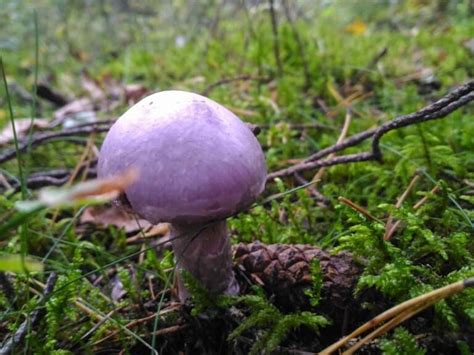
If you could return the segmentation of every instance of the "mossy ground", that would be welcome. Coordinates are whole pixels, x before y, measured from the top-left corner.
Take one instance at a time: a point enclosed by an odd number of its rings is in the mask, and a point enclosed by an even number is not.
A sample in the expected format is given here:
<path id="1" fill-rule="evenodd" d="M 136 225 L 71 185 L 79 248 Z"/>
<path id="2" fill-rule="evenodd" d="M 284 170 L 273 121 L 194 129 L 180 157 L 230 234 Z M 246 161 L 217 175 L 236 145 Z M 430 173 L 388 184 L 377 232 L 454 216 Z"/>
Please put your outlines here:
<path id="1" fill-rule="evenodd" d="M 263 126 L 259 139 L 264 148 L 270 172 L 336 142 L 349 105 L 353 113 L 349 136 L 418 109 L 474 76 L 474 10 L 470 1 L 377 1 L 349 2 L 277 1 L 278 39 L 273 32 L 267 2 L 176 1 L 171 5 L 153 1 L 121 2 L 4 0 L 0 12 L 0 49 L 8 79 L 31 92 L 36 76 L 69 97 L 84 96 L 79 77 L 84 70 L 99 83 L 111 79 L 126 83 L 140 83 L 154 91 L 174 88 L 207 93 L 210 97 L 240 113 L 243 120 Z M 372 288 L 392 304 L 474 274 L 474 113 L 472 106 L 457 111 L 443 119 L 398 130 L 382 138 L 384 163 L 369 162 L 329 167 L 317 187 L 326 200 L 324 207 L 304 189 L 233 218 L 230 222 L 234 242 L 261 240 L 265 243 L 304 243 L 350 250 L 367 265 L 358 286 L 359 293 Z M 131 351 L 138 344 L 147 349 L 146 343 L 171 352 L 177 348 L 166 348 L 166 336 L 153 336 L 150 331 L 174 324 L 174 315 L 159 317 L 129 331 L 125 326 L 132 320 L 164 308 L 172 297 L 165 291 L 152 302 L 149 288 L 137 287 L 137 281 L 152 277 L 154 291 L 169 290 L 173 261 L 171 253 L 157 256 L 151 247 L 140 261 L 137 254 L 142 246 L 126 244 L 127 234 L 114 228 L 81 230 L 77 228 L 80 209 L 40 212 L 21 227 L 0 237 L 2 254 L 27 254 L 45 260 L 45 275 L 14 275 L 15 303 L 0 292 L 1 337 L 13 332 L 37 306 L 38 298 L 30 289 L 39 287 L 32 279 L 44 280 L 51 270 L 60 273 L 56 291 L 46 304 L 46 316 L 29 333 L 19 352 L 57 354 L 94 351 L 94 344 L 115 330 L 120 335 L 115 350 Z M 418 333 L 448 334 L 454 347 L 465 353 L 474 350 L 472 340 L 458 335 L 474 326 L 474 294 L 472 290 L 438 304 L 430 320 Z M 43 145 L 22 156 L 25 174 L 56 168 L 75 168 L 84 146 L 64 141 Z M 379 344 L 386 354 L 427 352 L 406 329 L 400 328 Z M 384 224 L 371 221 L 339 202 L 340 195 L 351 200 L 383 221 L 391 214 L 404 222 L 389 242 L 383 242 Z M 107 281 L 117 274 L 128 295 L 117 305 L 91 283 L 99 277 Z M 14 117 L 31 117 L 34 105 L 12 92 Z M 15 202 L 22 199 L 21 193 L 0 196 L 1 221 L 6 222 Z M 268 183 L 266 195 L 288 191 L 299 183 L 291 178 Z M 393 207 L 416 173 L 421 174 L 417 184 L 400 209 Z M 3 84 L 0 99 L 0 124 L 4 125 L 10 120 Z M 18 177 L 17 161 L 13 160 L 1 165 L 3 175 Z M 125 104 L 109 112 L 97 112 L 101 118 L 115 117 L 126 109 Z M 257 323 L 256 337 L 266 334 L 272 321 Z M 248 78 L 210 87 L 215 81 L 242 76 Z M 41 117 L 51 117 L 54 108 L 43 103 Z M 414 204 L 427 193 L 428 201 L 415 211 Z M 39 62 L 35 66 L 35 37 L 39 38 Z M 347 151 L 356 152 L 368 149 L 368 142 Z M 279 48 L 280 69 L 273 49 L 276 42 Z M 309 181 L 316 172 L 308 171 L 302 177 Z M 285 345 L 300 344 L 293 335 Z M 310 124 L 313 128 L 294 128 L 296 124 Z M 35 11 L 39 24 L 36 32 L 34 22 Z M 428 193 L 438 184 L 437 194 Z M 94 142 L 100 146 L 100 134 Z"/>

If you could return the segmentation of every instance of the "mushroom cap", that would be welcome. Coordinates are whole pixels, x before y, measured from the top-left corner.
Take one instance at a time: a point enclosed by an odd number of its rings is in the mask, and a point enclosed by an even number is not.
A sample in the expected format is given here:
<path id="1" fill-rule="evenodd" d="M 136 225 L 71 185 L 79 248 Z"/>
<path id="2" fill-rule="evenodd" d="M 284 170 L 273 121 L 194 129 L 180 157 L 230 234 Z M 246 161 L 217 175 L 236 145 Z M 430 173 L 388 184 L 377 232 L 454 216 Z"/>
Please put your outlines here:
<path id="1" fill-rule="evenodd" d="M 163 91 L 151 95 L 143 99 L 121 116 L 109 131 L 101 148 L 98 164 L 98 177 L 109 177 L 131 169 L 138 169 L 139 176 L 136 181 L 125 190 L 126 197 L 137 214 L 153 223 L 164 222 L 187 224 L 205 223 L 214 220 L 227 217 L 252 204 L 264 188 L 266 179 L 266 167 L 263 152 L 259 143 L 251 131 L 236 115 L 212 100 L 197 94 L 181 91 Z"/>

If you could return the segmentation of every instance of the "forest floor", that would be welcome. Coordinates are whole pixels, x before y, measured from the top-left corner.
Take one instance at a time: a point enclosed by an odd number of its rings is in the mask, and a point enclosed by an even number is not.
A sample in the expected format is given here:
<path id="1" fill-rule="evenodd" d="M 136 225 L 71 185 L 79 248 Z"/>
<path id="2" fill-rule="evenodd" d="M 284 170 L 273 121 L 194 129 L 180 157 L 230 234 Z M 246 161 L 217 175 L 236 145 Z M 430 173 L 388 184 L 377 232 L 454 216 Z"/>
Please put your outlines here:
<path id="1" fill-rule="evenodd" d="M 279 353 L 300 354 L 319 352 L 389 308 L 457 282 L 446 294 L 425 299 L 410 308 L 396 310 L 369 340 L 358 335 L 340 347 L 369 354 L 472 354 L 474 347 L 474 254 L 474 11 L 471 1 L 328 2 L 324 1 L 182 1 L 157 5 L 152 1 L 118 2 L 5 0 L 0 11 L 0 191 L 0 353 L 68 354 L 72 353 L 163 354 Z M 95 179 L 98 153 L 106 131 L 124 111 L 149 93 L 176 88 L 202 94 L 222 104 L 252 126 L 265 153 L 269 176 L 260 201 L 228 221 L 234 252 L 235 274 L 243 292 L 237 297 L 211 297 L 191 279 L 186 281 L 193 299 L 183 305 L 177 299 L 175 267 L 167 224 L 154 225 L 95 197 L 98 192 L 111 191 L 128 184 L 126 175 L 105 184 Z"/>

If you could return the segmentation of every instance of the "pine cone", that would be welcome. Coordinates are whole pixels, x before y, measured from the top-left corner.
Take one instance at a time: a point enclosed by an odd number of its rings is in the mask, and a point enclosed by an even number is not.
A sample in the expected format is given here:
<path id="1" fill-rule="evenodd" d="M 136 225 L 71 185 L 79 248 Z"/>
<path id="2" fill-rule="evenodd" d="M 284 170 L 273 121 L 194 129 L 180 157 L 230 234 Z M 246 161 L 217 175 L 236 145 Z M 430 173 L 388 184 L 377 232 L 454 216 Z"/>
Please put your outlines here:
<path id="1" fill-rule="evenodd" d="M 341 309 L 347 308 L 353 301 L 352 292 L 361 270 L 354 262 L 350 253 L 342 252 L 336 255 L 332 255 L 326 251 L 310 245 L 288 245 L 280 244 L 266 245 L 256 242 L 248 244 L 240 243 L 234 247 L 234 255 L 236 263 L 237 274 L 242 273 L 253 282 L 260 285 L 268 292 L 275 295 L 279 300 L 291 305 L 295 303 L 308 302 L 303 291 L 311 285 L 310 263 L 313 258 L 319 259 L 323 276 L 323 285 L 321 307 L 325 308 L 326 300 L 333 307 Z"/>

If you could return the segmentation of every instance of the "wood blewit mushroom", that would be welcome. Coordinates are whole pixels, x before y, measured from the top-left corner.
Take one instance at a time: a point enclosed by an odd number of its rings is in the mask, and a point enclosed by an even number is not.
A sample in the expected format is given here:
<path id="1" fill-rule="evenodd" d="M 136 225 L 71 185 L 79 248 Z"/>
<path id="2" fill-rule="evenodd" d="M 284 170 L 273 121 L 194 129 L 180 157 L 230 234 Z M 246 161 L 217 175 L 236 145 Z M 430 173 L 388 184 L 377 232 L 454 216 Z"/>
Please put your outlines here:
<path id="1" fill-rule="evenodd" d="M 146 97 L 131 108 L 117 120 L 108 133 L 101 148 L 98 165 L 98 177 L 109 177 L 133 168 L 138 170 L 139 178 L 125 190 L 126 197 L 137 214 L 153 223 L 171 222 L 171 240 L 178 267 L 186 270 L 212 294 L 236 294 L 240 291 L 232 269 L 231 246 L 225 219 L 252 204 L 264 189 L 266 178 L 266 166 L 263 152 L 259 143 L 251 131 L 240 119 L 227 109 L 206 97 L 184 91 L 163 91 Z M 188 295 L 180 281 L 180 298 L 183 302 Z"/>

